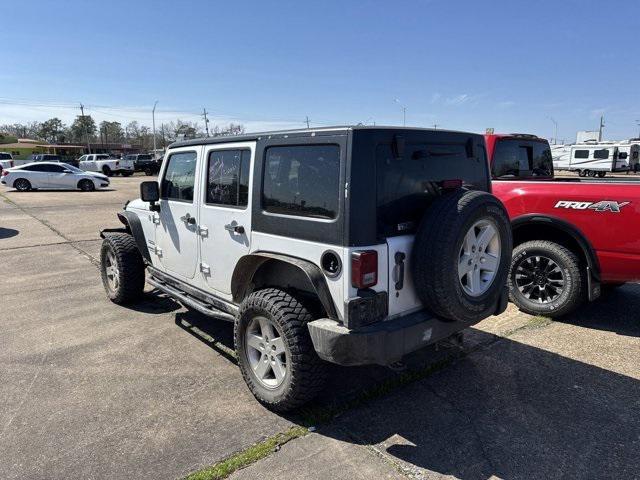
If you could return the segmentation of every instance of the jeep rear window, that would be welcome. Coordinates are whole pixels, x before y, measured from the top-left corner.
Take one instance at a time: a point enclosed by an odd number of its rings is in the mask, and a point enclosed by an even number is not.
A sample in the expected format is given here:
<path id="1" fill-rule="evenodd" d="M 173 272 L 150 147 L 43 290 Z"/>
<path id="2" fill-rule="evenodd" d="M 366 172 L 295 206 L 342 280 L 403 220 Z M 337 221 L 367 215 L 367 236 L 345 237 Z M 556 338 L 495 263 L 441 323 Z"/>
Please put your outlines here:
<path id="1" fill-rule="evenodd" d="M 270 147 L 266 149 L 263 182 L 262 204 L 265 211 L 273 213 L 328 219 L 336 218 L 338 212 L 340 165 L 340 148 L 336 145 L 301 145 Z"/>
<path id="2" fill-rule="evenodd" d="M 379 144 L 376 148 L 377 206 L 377 233 L 379 237 L 407 234 L 415 232 L 421 218 L 435 196 L 439 194 L 438 181 L 458 179 L 473 188 L 486 189 L 487 180 L 486 157 L 484 150 L 478 152 L 479 160 L 474 157 L 468 158 L 465 143 L 459 144 L 407 144 L 402 158 L 395 158 L 390 144 Z"/>
<path id="3" fill-rule="evenodd" d="M 213 150 L 209 155 L 207 174 L 207 180 L 206 203 L 229 206 L 246 207 L 248 202 L 249 176 L 251 151 L 247 149 L 237 150 Z"/>
<path id="4" fill-rule="evenodd" d="M 493 156 L 492 169 L 492 174 L 494 178 L 510 178 L 552 177 L 553 173 L 553 165 L 551 152 L 549 146 L 546 142 L 511 139 L 499 140 L 496 144 Z"/>

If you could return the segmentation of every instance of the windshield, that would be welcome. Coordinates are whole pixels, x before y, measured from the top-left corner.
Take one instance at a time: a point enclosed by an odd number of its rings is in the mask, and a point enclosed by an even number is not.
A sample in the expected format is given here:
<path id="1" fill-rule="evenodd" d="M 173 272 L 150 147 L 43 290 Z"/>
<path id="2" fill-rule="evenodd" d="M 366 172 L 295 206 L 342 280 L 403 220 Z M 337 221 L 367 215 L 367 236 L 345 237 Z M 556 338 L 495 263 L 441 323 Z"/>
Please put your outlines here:
<path id="1" fill-rule="evenodd" d="M 553 177 L 553 165 L 551 152 L 549 146 L 546 142 L 514 139 L 506 139 L 497 142 L 493 156 L 492 169 L 492 174 L 494 178 L 510 178 Z"/>

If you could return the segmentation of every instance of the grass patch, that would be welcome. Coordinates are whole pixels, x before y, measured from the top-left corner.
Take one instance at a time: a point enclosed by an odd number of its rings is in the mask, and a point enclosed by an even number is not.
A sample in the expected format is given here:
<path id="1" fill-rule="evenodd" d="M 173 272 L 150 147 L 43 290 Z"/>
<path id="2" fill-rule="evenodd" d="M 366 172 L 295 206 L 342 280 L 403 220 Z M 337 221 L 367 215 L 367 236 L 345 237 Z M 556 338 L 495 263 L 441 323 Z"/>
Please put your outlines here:
<path id="1" fill-rule="evenodd" d="M 188 475 L 185 480 L 217 480 L 226 478 L 233 473 L 268 456 L 281 446 L 294 439 L 305 436 L 309 431 L 305 428 L 300 426 L 296 426 L 291 428 L 286 432 L 277 434 L 269 438 L 227 458 L 219 462 L 214 465 Z"/>

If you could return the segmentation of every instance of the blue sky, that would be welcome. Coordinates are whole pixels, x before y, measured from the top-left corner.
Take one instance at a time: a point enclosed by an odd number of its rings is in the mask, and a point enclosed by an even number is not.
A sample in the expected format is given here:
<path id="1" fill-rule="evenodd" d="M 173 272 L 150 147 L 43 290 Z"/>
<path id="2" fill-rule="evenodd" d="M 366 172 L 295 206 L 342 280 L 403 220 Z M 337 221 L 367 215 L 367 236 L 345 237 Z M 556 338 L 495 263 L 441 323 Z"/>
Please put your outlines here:
<path id="1" fill-rule="evenodd" d="M 151 123 L 150 108 L 157 99 L 159 121 L 174 119 L 197 120 L 197 112 L 206 107 L 215 122 L 240 121 L 255 129 L 301 126 L 308 114 L 312 125 L 360 123 L 402 124 L 402 111 L 395 98 L 407 106 L 407 125 L 479 131 L 491 126 L 500 131 L 535 133 L 547 137 L 553 136 L 552 116 L 559 124 L 559 137 L 573 141 L 577 129 L 596 129 L 600 114 L 605 115 L 607 138 L 615 139 L 637 135 L 636 119 L 640 120 L 639 2 L 634 0 L 602 2 L 579 0 L 533 1 L 273 1 L 127 1 L 12 1 L 2 6 L 0 90 L 0 123 L 58 116 L 70 122 L 78 112 L 72 107 L 82 100 L 95 119 Z"/>

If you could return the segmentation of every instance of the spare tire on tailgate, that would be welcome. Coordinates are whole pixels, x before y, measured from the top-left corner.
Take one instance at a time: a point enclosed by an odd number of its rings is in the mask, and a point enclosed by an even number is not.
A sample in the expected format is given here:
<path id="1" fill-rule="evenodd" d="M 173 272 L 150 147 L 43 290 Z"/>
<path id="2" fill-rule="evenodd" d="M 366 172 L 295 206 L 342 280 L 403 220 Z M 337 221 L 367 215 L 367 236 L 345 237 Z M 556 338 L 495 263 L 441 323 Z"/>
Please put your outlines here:
<path id="1" fill-rule="evenodd" d="M 476 322 L 493 314 L 506 285 L 512 251 L 511 227 L 506 210 L 497 198 L 487 192 L 460 189 L 438 196 L 426 211 L 416 234 L 412 258 L 413 279 L 417 293 L 426 308 L 442 319 Z"/>

